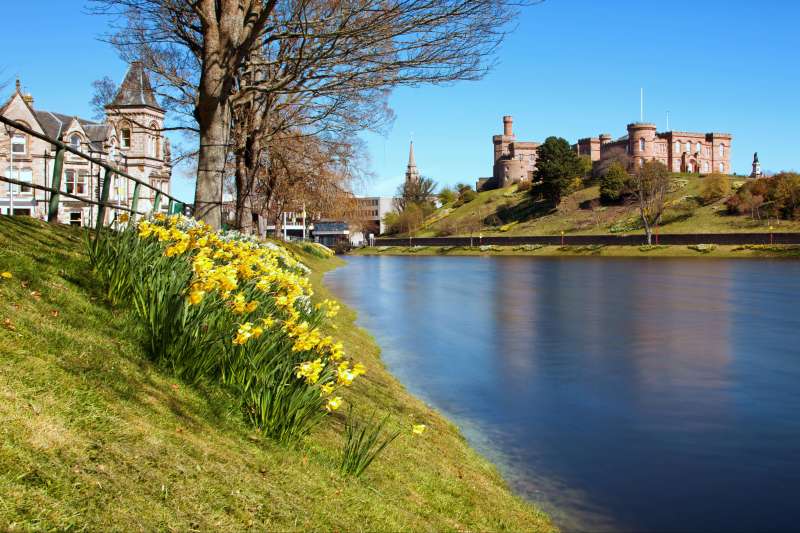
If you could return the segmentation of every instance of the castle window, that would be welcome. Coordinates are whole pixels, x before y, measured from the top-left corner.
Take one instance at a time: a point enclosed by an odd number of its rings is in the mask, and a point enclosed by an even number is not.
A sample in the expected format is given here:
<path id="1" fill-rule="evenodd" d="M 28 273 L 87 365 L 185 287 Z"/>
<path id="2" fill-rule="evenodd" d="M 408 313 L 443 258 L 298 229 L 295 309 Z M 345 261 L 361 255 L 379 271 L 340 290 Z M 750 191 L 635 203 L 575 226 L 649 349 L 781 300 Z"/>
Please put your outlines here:
<path id="1" fill-rule="evenodd" d="M 708 171 L 709 167 L 708 162 L 703 162 L 703 171 L 704 173 L 708 173 Z"/>
<path id="2" fill-rule="evenodd" d="M 719 171 L 720 173 L 724 173 L 724 165 L 723 163 L 719 163 Z"/>
<path id="3" fill-rule="evenodd" d="M 645 151 L 645 147 L 646 143 L 645 139 L 641 138 L 639 144 L 640 151 Z"/>
<path id="4" fill-rule="evenodd" d="M 688 153 L 691 151 L 691 147 L 689 141 L 686 141 L 684 145 L 684 151 Z"/>
<path id="5" fill-rule="evenodd" d="M 23 155 L 27 153 L 27 147 L 26 136 L 19 134 L 14 134 L 12 137 L 12 154 L 17 155 Z"/>
<path id="6" fill-rule="evenodd" d="M 696 142 L 695 148 L 696 148 L 695 152 L 700 153 L 701 151 L 701 144 L 700 142 Z"/>
<path id="7" fill-rule="evenodd" d="M 676 153 L 680 153 L 680 145 L 679 141 L 675 141 L 674 144 L 674 150 Z"/>
<path id="8" fill-rule="evenodd" d="M 725 153 L 725 148 L 724 144 L 720 144 L 719 147 L 719 155 L 720 157 L 724 157 Z"/>
<path id="9" fill-rule="evenodd" d="M 131 130 L 128 128 L 121 128 L 121 148 L 130 148 L 131 144 Z"/>

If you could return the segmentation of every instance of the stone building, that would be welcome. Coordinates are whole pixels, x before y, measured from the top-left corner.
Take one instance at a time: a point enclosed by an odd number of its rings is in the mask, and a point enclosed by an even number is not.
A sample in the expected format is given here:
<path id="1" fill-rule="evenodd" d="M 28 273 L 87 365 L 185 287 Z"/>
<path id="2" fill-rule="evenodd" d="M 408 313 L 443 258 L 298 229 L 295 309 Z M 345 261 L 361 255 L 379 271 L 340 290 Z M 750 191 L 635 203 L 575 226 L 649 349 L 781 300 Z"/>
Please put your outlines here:
<path id="1" fill-rule="evenodd" d="M 171 168 L 169 142 L 161 135 L 165 111 L 158 105 L 146 73 L 141 63 L 135 61 L 130 67 L 114 99 L 106 108 L 105 121 L 97 122 L 70 115 L 37 109 L 33 96 L 22 92 L 18 80 L 15 92 L 0 109 L 0 114 L 37 132 L 66 143 L 89 156 L 112 163 L 123 171 L 148 183 L 166 193 L 170 192 Z M 0 174 L 18 180 L 46 186 L 51 185 L 53 161 L 56 149 L 52 144 L 9 127 L 0 127 Z M 98 166 L 68 152 L 64 158 L 61 185 L 63 191 L 90 199 L 98 199 L 102 174 Z M 49 192 L 0 182 L 0 213 L 32 216 L 46 220 Z M 94 224 L 97 208 L 83 201 L 61 196 L 58 222 L 80 225 Z M 129 206 L 132 200 L 134 184 L 129 180 L 116 176 L 110 190 L 109 202 Z M 146 211 L 152 210 L 155 193 L 147 188 L 141 188 L 137 210 Z M 167 206 L 165 200 L 160 209 Z"/>
<path id="2" fill-rule="evenodd" d="M 409 158 L 405 175 L 406 182 L 410 182 L 413 181 L 418 182 L 420 178 L 420 174 L 417 168 L 414 155 L 413 142 L 412 140 L 410 144 Z"/>
<path id="3" fill-rule="evenodd" d="M 614 141 L 608 133 L 601 134 L 597 137 L 579 139 L 573 146 L 579 154 L 590 156 L 593 162 L 598 161 L 614 148 L 622 149 L 630 158 L 633 169 L 641 167 L 645 161 L 658 160 L 674 172 L 697 173 L 702 175 L 713 173 L 731 174 L 730 158 L 732 135 L 728 133 L 710 132 L 706 133 L 675 131 L 657 132 L 656 124 L 637 122 L 626 125 L 628 134 Z"/>
<path id="4" fill-rule="evenodd" d="M 727 133 L 705 133 L 674 131 L 658 132 L 654 123 L 637 123 L 627 124 L 627 135 L 614 140 L 610 134 L 604 133 L 594 137 L 580 139 L 573 147 L 579 155 L 587 155 L 595 163 L 614 150 L 622 150 L 629 156 L 633 170 L 649 160 L 658 160 L 674 172 L 709 174 L 714 172 L 731 174 L 730 157 L 732 135 Z M 479 178 L 476 184 L 477 191 L 505 187 L 514 183 L 532 179 L 536 169 L 537 153 L 540 143 L 517 141 L 513 133 L 513 120 L 511 116 L 503 116 L 504 134 L 493 136 L 493 177 Z"/>

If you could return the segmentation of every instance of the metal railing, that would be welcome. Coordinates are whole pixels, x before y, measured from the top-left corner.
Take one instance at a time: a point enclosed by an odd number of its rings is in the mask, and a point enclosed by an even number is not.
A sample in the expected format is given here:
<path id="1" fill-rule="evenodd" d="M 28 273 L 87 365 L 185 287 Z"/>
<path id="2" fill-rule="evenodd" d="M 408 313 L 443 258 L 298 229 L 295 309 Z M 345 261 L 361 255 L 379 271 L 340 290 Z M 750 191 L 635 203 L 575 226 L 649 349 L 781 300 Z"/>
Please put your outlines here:
<path id="1" fill-rule="evenodd" d="M 49 187 L 0 175 L 0 181 L 23 187 L 50 192 L 47 221 L 51 223 L 58 222 L 58 212 L 61 196 L 78 200 L 98 207 L 96 229 L 98 233 L 103 227 L 108 209 L 122 210 L 131 214 L 145 216 L 158 211 L 164 198 L 169 200 L 167 211 L 171 214 L 183 211 L 185 204 L 177 199 L 144 181 L 121 170 L 107 161 L 88 155 L 64 142 L 45 135 L 5 117 L 0 116 L 0 122 L 8 128 L 12 128 L 28 135 L 49 143 L 56 148 L 54 159 L 51 184 Z M 98 198 L 94 199 L 91 192 L 86 196 L 74 194 L 61 190 L 61 183 L 64 166 L 64 157 L 67 151 L 102 169 L 102 179 L 98 177 Z M 133 194 L 130 200 L 130 206 L 109 202 L 110 188 L 115 175 L 134 182 Z M 152 210 L 148 212 L 138 211 L 141 186 L 155 193 Z M 13 134 L 9 131 L 9 150 L 13 150 L 11 139 Z"/>

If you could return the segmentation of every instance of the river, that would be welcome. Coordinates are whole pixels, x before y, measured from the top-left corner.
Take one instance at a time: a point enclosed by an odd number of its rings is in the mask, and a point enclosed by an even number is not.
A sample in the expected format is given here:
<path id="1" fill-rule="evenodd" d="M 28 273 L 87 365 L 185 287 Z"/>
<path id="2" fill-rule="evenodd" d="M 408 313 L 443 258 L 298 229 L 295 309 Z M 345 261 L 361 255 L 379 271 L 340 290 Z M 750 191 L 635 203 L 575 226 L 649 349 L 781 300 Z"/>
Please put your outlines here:
<path id="1" fill-rule="evenodd" d="M 550 513 L 559 525 L 569 530 L 714 531 L 789 530 L 798 528 L 800 481 L 800 262 L 775 260 L 556 258 L 494 257 L 354 257 L 347 258 L 347 265 L 326 275 L 326 285 L 359 312 L 359 323 L 375 335 L 388 368 L 412 391 L 458 424 L 471 444 L 497 464 L 512 487 Z"/>

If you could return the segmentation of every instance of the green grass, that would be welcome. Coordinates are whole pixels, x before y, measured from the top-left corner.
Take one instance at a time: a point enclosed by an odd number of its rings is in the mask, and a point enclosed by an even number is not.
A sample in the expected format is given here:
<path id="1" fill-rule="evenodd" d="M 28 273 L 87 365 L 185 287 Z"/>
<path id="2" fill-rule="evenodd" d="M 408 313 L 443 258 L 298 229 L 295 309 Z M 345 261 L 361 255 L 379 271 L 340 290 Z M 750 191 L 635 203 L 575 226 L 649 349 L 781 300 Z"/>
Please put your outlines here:
<path id="1" fill-rule="evenodd" d="M 800 258 L 800 245 L 749 245 L 745 246 L 731 245 L 716 245 L 711 249 L 699 250 L 694 247 L 681 245 L 639 246 L 572 245 L 564 246 L 521 245 L 523 246 L 490 246 L 481 248 L 477 246 L 411 246 L 381 246 L 361 248 L 352 251 L 351 255 L 398 255 L 421 256 L 482 256 L 489 255 L 512 256 L 567 257 L 603 256 L 608 257 L 689 257 L 744 258 Z"/>
<path id="2" fill-rule="evenodd" d="M 587 234 L 644 234 L 636 206 L 601 206 L 593 210 L 585 204 L 599 198 L 599 186 L 588 187 L 564 198 L 558 210 L 554 210 L 542 202 L 534 201 L 527 192 L 516 192 L 516 185 L 508 188 L 479 193 L 475 200 L 456 209 L 436 210 L 416 236 L 423 237 L 439 236 L 444 234 L 465 235 L 482 233 L 488 236 L 558 235 L 563 231 L 566 235 Z M 772 223 L 776 232 L 800 231 L 800 221 L 772 220 L 754 220 L 745 215 L 733 216 L 727 214 L 723 200 L 704 206 L 694 200 L 701 194 L 703 178 L 694 175 L 674 174 L 675 187 L 668 197 L 670 205 L 666 210 L 659 230 L 663 233 L 704 233 L 765 232 Z M 734 183 L 743 182 L 745 178 L 732 178 Z"/>
<path id="3" fill-rule="evenodd" d="M 89 270 L 80 231 L 67 227 L 53 227 L 31 219 L 0 217 L 0 271 L 12 271 L 14 278 L 0 281 L 0 504 L 0 530 L 247 530 L 418 531 L 422 530 L 547 531 L 554 529 L 547 517 L 509 491 L 494 467 L 472 450 L 452 424 L 407 393 L 380 363 L 378 347 L 366 332 L 354 326 L 355 313 L 345 307 L 336 320 L 336 333 L 349 351 L 368 366 L 369 373 L 347 393 L 360 410 L 390 416 L 390 426 L 403 432 L 359 478 L 339 474 L 344 419 L 342 412 L 327 419 L 299 449 L 283 447 L 259 437 L 247 426 L 231 399 L 215 387 L 191 387 L 151 364 L 144 354 L 143 335 L 127 309 L 109 307 Z M 338 265 L 338 260 L 305 255 L 320 299 L 331 295 L 321 284 L 323 272 Z M 429 428 L 422 437 L 410 435 L 411 423 L 425 423 Z"/>

